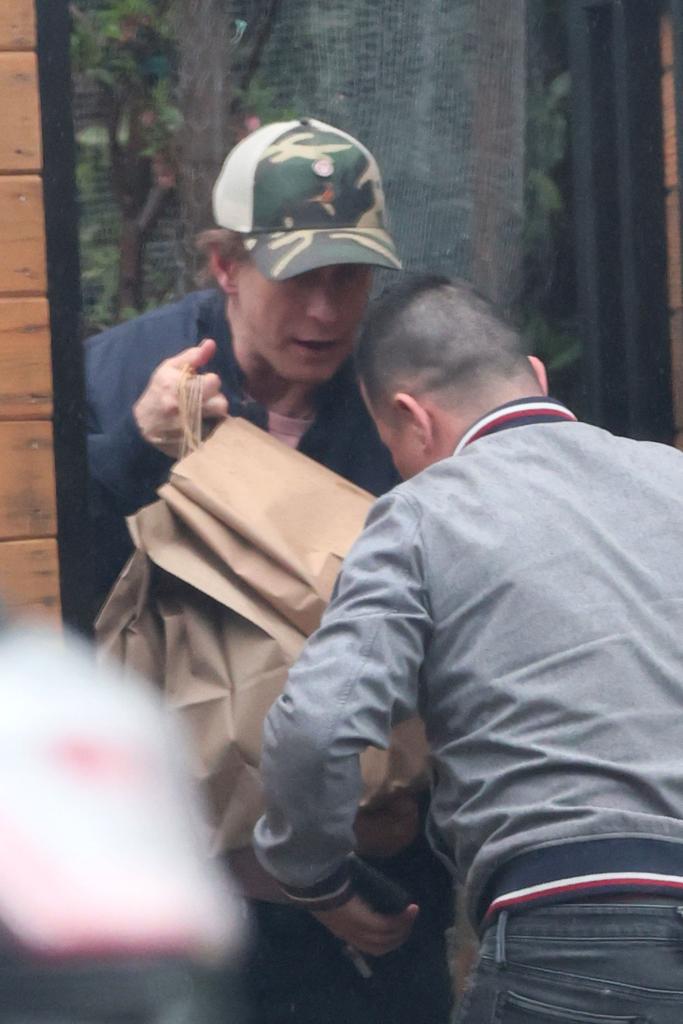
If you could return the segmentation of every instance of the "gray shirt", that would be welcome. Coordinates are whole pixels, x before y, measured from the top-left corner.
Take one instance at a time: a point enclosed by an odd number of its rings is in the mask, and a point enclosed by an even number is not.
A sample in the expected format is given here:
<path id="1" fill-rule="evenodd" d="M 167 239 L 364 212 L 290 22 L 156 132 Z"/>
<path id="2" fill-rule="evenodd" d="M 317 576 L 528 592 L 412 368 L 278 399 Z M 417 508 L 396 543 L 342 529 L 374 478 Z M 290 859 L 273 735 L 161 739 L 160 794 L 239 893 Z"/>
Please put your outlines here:
<path id="1" fill-rule="evenodd" d="M 472 917 L 494 872 L 513 857 L 544 846 L 600 837 L 653 837 L 683 842 L 683 458 L 667 446 L 623 439 L 582 423 L 563 422 L 520 426 L 484 437 L 401 485 L 374 505 L 364 532 L 345 561 L 331 605 L 290 675 L 284 694 L 271 709 L 265 725 L 262 767 L 268 807 L 256 830 L 256 852 L 266 868 L 287 887 L 322 891 L 353 847 L 352 825 L 361 789 L 358 754 L 367 745 L 386 746 L 392 724 L 418 712 L 425 720 L 434 761 L 433 823 L 450 854 L 459 880 L 467 886 Z"/>

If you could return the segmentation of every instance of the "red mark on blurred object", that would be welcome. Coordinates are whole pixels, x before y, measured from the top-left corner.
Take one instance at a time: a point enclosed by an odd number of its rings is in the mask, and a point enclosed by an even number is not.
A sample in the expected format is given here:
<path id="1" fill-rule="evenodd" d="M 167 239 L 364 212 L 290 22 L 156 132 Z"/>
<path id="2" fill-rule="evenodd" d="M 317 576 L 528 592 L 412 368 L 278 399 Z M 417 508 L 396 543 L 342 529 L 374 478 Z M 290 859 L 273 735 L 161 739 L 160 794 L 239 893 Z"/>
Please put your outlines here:
<path id="1" fill-rule="evenodd" d="M 145 766 L 139 752 L 132 749 L 89 738 L 74 737 L 62 739 L 52 746 L 51 751 L 52 755 L 62 767 L 85 779 L 96 781 L 128 783 L 140 781 L 144 774 Z"/>

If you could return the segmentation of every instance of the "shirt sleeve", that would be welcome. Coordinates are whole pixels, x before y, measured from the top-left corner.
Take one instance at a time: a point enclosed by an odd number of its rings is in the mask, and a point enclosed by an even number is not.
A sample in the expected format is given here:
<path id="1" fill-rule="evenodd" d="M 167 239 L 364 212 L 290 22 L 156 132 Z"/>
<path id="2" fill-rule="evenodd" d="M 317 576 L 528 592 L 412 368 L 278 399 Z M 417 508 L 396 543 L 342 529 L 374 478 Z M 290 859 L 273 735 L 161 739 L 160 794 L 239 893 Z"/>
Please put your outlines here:
<path id="1" fill-rule="evenodd" d="M 398 490 L 376 502 L 363 533 L 344 563 L 332 601 L 317 632 L 310 638 L 288 678 L 286 688 L 266 717 L 261 767 L 267 809 L 254 831 L 257 857 L 291 897 L 316 910 L 342 902 L 352 894 L 347 859 L 354 846 L 353 824 L 362 790 L 359 755 L 368 745 L 387 748 L 392 725 L 418 712 L 418 680 L 432 626 L 426 590 L 419 510 Z"/>
<path id="2" fill-rule="evenodd" d="M 92 549 L 92 578 L 97 606 L 103 601 L 130 553 L 132 546 L 124 518 L 155 499 L 157 487 L 167 476 L 171 460 L 143 439 L 134 420 L 132 406 L 146 386 L 151 372 L 167 353 L 155 349 L 147 318 L 143 318 L 109 330 L 85 343 L 84 362 L 87 402 L 88 488 L 88 510 Z"/>
<path id="3" fill-rule="evenodd" d="M 172 459 L 145 441 L 138 430 L 132 411 L 128 410 L 106 434 L 98 431 L 91 414 L 88 435 L 88 463 L 91 477 L 100 484 L 109 495 L 113 508 L 117 514 L 128 515 L 155 499 L 157 487 L 165 480 L 172 464 Z"/>

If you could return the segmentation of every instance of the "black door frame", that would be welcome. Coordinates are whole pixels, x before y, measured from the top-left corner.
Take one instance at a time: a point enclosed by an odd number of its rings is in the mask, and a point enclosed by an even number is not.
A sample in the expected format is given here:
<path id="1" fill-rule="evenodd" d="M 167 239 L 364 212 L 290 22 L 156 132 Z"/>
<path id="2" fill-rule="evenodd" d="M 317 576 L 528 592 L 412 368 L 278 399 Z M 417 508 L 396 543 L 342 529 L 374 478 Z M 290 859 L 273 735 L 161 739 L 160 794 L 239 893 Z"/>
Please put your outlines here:
<path id="1" fill-rule="evenodd" d="M 54 401 L 53 419 L 61 602 L 64 623 L 86 634 L 91 629 L 92 610 L 91 565 L 86 496 L 87 492 L 84 388 L 81 331 L 81 303 L 78 234 L 78 209 L 75 176 L 75 144 L 71 103 L 71 77 L 69 51 L 70 23 L 67 0 L 36 0 L 39 79 L 42 118 L 43 172 L 48 292 L 52 346 L 52 366 Z"/>
<path id="2" fill-rule="evenodd" d="M 588 418 L 601 426 L 629 436 L 671 442 L 674 434 L 669 323 L 661 91 L 660 21 L 663 5 L 659 0 L 569 0 L 568 14 L 573 100 L 573 147 L 578 287 Z"/>

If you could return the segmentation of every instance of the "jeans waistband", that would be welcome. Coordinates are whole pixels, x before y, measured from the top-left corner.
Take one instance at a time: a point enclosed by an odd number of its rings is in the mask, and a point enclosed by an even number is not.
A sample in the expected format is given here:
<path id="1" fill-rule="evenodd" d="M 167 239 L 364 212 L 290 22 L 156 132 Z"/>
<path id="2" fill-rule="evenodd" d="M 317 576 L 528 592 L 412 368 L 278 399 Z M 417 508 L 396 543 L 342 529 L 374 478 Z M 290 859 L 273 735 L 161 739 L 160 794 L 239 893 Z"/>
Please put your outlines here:
<path id="1" fill-rule="evenodd" d="M 683 842 L 646 838 L 618 837 L 606 839 L 593 839 L 539 848 L 518 856 L 501 867 L 487 886 L 480 902 L 480 920 L 484 928 L 500 913 L 537 906 L 632 893 L 646 893 L 667 897 L 680 897 L 683 904 Z"/>

